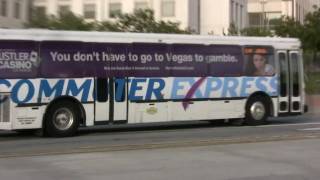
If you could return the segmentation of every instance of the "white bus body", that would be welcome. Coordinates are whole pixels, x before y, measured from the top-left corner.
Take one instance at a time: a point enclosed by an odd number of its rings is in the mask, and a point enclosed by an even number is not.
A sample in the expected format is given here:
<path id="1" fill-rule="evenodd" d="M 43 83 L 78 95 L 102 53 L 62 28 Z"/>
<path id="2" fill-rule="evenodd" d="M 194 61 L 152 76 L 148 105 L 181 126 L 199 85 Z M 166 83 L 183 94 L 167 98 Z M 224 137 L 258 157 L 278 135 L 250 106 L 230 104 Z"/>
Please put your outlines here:
<path id="1" fill-rule="evenodd" d="M 7 130 L 38 129 L 44 128 L 47 134 L 54 136 L 68 136 L 74 134 L 79 125 L 84 126 L 91 126 L 103 124 L 161 122 L 176 121 L 229 119 L 245 118 L 248 124 L 262 124 L 268 116 L 294 115 L 303 114 L 306 110 L 303 75 L 302 51 L 300 49 L 300 43 L 297 39 L 275 38 L 227 37 L 184 35 L 84 32 L 35 30 L 0 30 L 0 76 L 0 106 L 0 129 Z M 119 67 L 114 66 L 118 62 L 124 62 L 125 58 L 132 55 L 133 50 L 124 54 L 110 53 L 107 47 L 102 50 L 95 46 L 80 45 L 80 51 L 74 50 L 70 60 L 70 51 L 54 46 L 57 42 L 76 46 L 80 43 L 100 43 L 121 44 L 128 44 L 134 48 L 143 49 L 154 44 L 176 48 L 183 46 L 181 51 L 187 49 L 185 54 L 164 51 L 170 60 L 175 61 L 168 55 L 173 55 L 179 65 L 172 69 L 172 65 L 164 67 L 169 71 L 178 74 L 173 76 L 169 75 L 160 76 L 158 70 L 154 70 L 154 77 L 142 72 L 153 71 L 151 66 L 135 66 L 136 71 L 127 66 Z M 241 64 L 246 65 L 251 57 L 250 51 L 257 53 L 262 50 L 269 59 L 274 71 L 273 75 L 259 75 L 233 74 L 236 70 L 228 64 L 238 58 Z M 187 69 L 192 66 L 181 66 L 198 54 L 190 52 L 197 48 L 200 53 L 202 47 L 219 47 L 222 54 L 215 56 L 207 52 L 203 56 L 215 72 L 223 72 L 225 69 L 218 69 L 219 62 L 224 63 L 221 67 L 226 67 L 226 74 L 230 67 L 231 74 L 208 75 L 201 73 L 212 71 L 208 70 L 194 74 L 180 73 L 179 68 Z M 105 76 L 93 74 L 87 70 L 94 59 L 100 62 L 103 55 L 109 62 Z M 68 67 L 64 69 L 56 69 L 50 72 L 50 65 L 46 67 L 49 73 L 44 72 L 43 68 L 47 57 L 46 52 L 51 55 L 58 68 L 63 64 Z M 79 77 L 75 76 L 69 77 L 66 70 L 75 68 L 69 61 L 76 61 L 82 64 L 83 71 L 75 71 Z M 23 53 L 14 52 L 15 43 L 23 49 L 27 49 L 23 45 L 31 42 L 36 42 L 35 50 L 27 50 Z M 139 63 L 147 64 L 158 53 L 148 54 L 137 55 Z M 242 54 L 238 54 L 233 57 L 227 54 L 229 46 L 241 49 Z M 119 70 L 114 69 L 115 74 L 109 74 L 109 69 L 118 68 Z M 57 48 L 56 52 L 49 52 L 51 47 Z M 35 73 L 31 66 L 41 70 Z M 139 75 L 127 73 L 134 73 L 139 71 Z M 98 55 L 98 50 L 103 53 Z M 40 58 L 42 63 L 37 63 Z"/>

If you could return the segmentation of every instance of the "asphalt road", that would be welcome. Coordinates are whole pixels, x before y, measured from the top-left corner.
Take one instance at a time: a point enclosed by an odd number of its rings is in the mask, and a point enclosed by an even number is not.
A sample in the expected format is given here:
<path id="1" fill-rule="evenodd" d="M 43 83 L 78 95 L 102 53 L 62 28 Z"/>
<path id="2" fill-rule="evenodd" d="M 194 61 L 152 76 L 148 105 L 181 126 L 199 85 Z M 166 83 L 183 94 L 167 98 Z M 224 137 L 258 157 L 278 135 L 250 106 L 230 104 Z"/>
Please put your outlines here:
<path id="1" fill-rule="evenodd" d="M 242 144 L 214 145 L 191 147 L 185 147 L 158 149 L 145 149 L 126 151 L 104 152 L 42 156 L 3 158 L 0 159 L 0 178 L 6 180 L 15 180 L 19 179 L 28 180 L 68 180 L 72 179 L 81 180 L 86 180 L 90 179 L 99 180 L 162 180 L 166 179 L 189 180 L 199 179 L 204 180 L 300 180 L 315 180 L 319 179 L 320 171 L 320 139 L 309 139 L 307 140 L 284 141 Z"/>
<path id="2" fill-rule="evenodd" d="M 205 121 L 170 123 L 117 126 L 112 127 L 108 126 L 104 126 L 80 129 L 78 136 L 67 138 L 45 138 L 32 135 L 28 135 L 5 131 L 0 131 L 0 159 L 12 157 L 41 156 L 47 155 L 68 154 L 95 152 L 107 152 L 146 149 L 174 148 L 181 147 L 189 147 L 215 145 L 263 142 L 280 141 L 308 139 L 316 139 L 320 138 L 320 121 L 317 115 L 306 115 L 302 116 L 272 119 L 268 125 L 252 127 L 248 126 L 235 127 L 217 123 L 213 124 Z"/>
<path id="3" fill-rule="evenodd" d="M 152 180 L 175 179 L 192 180 L 196 179 L 211 180 L 261 180 L 280 179 L 285 180 L 318 179 L 320 175 L 320 123 L 319 116 L 304 115 L 299 117 L 279 118 L 271 120 L 268 125 L 253 127 L 246 126 L 238 127 L 227 126 L 219 123 L 211 124 L 207 122 L 188 122 L 157 124 L 150 124 L 110 127 L 98 127 L 81 129 L 78 136 L 67 138 L 45 138 L 5 131 L 0 131 L 0 179 L 11 180 L 21 179 L 28 180 L 67 180 L 71 179 L 84 180 L 91 179 L 100 180 Z"/>

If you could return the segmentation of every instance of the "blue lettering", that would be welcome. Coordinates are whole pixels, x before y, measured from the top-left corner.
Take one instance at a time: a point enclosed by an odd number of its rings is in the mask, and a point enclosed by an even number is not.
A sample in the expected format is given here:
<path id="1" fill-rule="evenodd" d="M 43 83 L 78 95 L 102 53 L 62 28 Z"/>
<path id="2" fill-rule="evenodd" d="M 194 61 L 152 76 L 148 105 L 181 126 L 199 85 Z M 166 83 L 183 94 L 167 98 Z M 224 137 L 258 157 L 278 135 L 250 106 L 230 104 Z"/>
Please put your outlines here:
<path id="1" fill-rule="evenodd" d="M 186 83 L 186 82 L 190 84 L 190 88 L 195 83 L 195 79 L 193 78 L 174 78 L 173 86 L 171 94 L 171 98 L 174 99 L 184 99 L 185 97 L 185 95 L 178 95 L 178 91 L 180 90 L 184 90 L 185 86 L 181 85 L 181 83 Z M 197 98 L 201 98 L 202 96 L 202 95 L 198 88 L 195 93 L 195 97 Z"/>
<path id="2" fill-rule="evenodd" d="M 174 99 L 184 99 L 186 95 L 178 95 L 178 91 L 180 90 L 184 90 L 185 86 L 182 86 L 181 83 L 185 83 L 187 82 L 190 86 L 190 87 L 189 91 L 196 82 L 194 78 L 175 78 L 173 84 L 173 86 L 171 94 L 171 98 Z M 194 96 L 196 98 L 202 98 L 203 96 L 200 90 L 201 89 L 196 89 Z M 191 96 L 190 98 L 192 98 Z"/>
<path id="3" fill-rule="evenodd" d="M 196 90 L 194 96 L 196 98 L 204 98 L 202 93 L 200 89 L 201 85 L 200 83 Z M 192 87 L 191 85 L 192 89 L 194 85 L 195 87 L 195 82 L 196 84 L 199 80 L 201 79 L 197 80 L 197 82 L 195 80 L 193 84 L 192 82 Z"/>
<path id="4" fill-rule="evenodd" d="M 32 83 L 28 80 L 21 80 L 17 82 L 14 86 L 12 90 L 12 92 L 11 97 L 13 102 L 16 103 L 26 103 L 31 100 L 34 95 L 35 89 Z M 23 85 L 26 85 L 28 87 L 27 90 L 26 96 L 23 100 L 19 100 L 18 93 L 19 95 L 19 91 Z"/>
<path id="5" fill-rule="evenodd" d="M 68 94 L 66 95 L 76 96 L 80 94 L 82 92 L 81 102 L 85 102 L 88 101 L 89 92 L 91 84 L 92 79 L 88 79 L 78 88 L 76 83 L 75 80 L 69 80 L 66 93 Z"/>
<path id="6" fill-rule="evenodd" d="M 224 82 L 222 94 L 222 97 L 228 97 L 229 94 L 230 96 L 231 97 L 236 97 L 237 95 L 236 90 L 239 84 L 238 80 L 235 78 L 230 77 L 226 77 L 225 79 L 224 77 Z"/>
<path id="7" fill-rule="evenodd" d="M 264 77 L 259 77 L 256 81 L 256 88 L 257 86 L 258 90 L 263 91 L 267 93 L 268 93 L 268 89 L 267 86 L 262 82 L 267 82 L 268 80 L 268 78 Z"/>
<path id="8" fill-rule="evenodd" d="M 0 79 L 0 85 L 4 85 L 8 88 L 12 87 L 11 86 L 11 85 L 9 81 L 4 79 Z"/>
<path id="9" fill-rule="evenodd" d="M 143 100 L 143 96 L 136 96 L 136 92 L 140 90 L 142 90 L 142 86 L 139 86 L 138 83 L 145 83 L 146 81 L 146 79 L 133 79 L 131 83 L 131 85 L 129 95 L 129 99 L 133 101 L 142 100 Z"/>
<path id="10" fill-rule="evenodd" d="M 275 96 L 279 95 L 279 91 L 278 86 L 279 88 L 278 83 L 278 77 L 272 77 L 271 82 L 270 80 L 270 85 L 272 90 L 271 91 L 272 96 Z"/>
<path id="11" fill-rule="evenodd" d="M 161 92 L 164 88 L 165 87 L 165 83 L 163 79 L 150 79 L 149 82 L 147 91 L 146 96 L 146 100 L 151 100 L 152 96 L 152 94 L 154 94 L 156 98 L 156 100 L 164 99 L 163 98 L 163 97 L 161 93 Z M 158 87 L 155 87 L 156 82 L 158 85 Z"/>
<path id="12" fill-rule="evenodd" d="M 180 84 L 180 83 L 188 81 L 187 82 L 191 79 L 189 78 L 174 78 L 174 80 L 172 86 L 171 99 L 183 99 L 184 97 L 184 95 L 178 95 L 178 91 L 181 90 L 185 89 L 183 88 L 185 87 Z"/>
<path id="13" fill-rule="evenodd" d="M 61 96 L 62 94 L 63 87 L 64 83 L 64 80 L 59 80 L 52 88 L 50 85 L 48 81 L 49 80 L 41 80 L 40 82 L 39 95 L 38 102 L 42 102 L 41 101 L 44 94 L 44 97 L 49 97 L 53 95 L 54 97 Z"/>
<path id="14" fill-rule="evenodd" d="M 210 98 L 210 94 L 214 91 L 218 90 L 222 87 L 222 83 L 221 79 L 217 78 L 208 78 L 207 81 L 205 92 L 205 98 Z M 212 85 L 215 84 L 214 86 Z"/>
<path id="15" fill-rule="evenodd" d="M 120 102 L 124 101 L 125 93 L 125 81 L 126 83 L 125 79 L 116 79 L 115 82 L 116 86 L 115 91 L 116 91 L 115 94 L 115 98 L 116 102 Z"/>
<path id="16" fill-rule="evenodd" d="M 254 80 L 254 78 L 252 77 L 245 77 L 243 78 L 242 79 L 242 83 L 240 93 L 240 97 L 245 97 L 249 96 L 248 89 L 252 87 L 252 83 Z"/>

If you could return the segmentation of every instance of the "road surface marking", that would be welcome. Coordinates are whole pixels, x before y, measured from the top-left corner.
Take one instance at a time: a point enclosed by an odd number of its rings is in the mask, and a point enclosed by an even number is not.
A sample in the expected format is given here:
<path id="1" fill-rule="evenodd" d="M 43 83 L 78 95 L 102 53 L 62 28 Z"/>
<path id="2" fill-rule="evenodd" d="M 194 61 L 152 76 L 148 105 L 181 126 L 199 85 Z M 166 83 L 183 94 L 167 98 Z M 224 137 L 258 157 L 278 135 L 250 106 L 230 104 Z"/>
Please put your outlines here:
<path id="1" fill-rule="evenodd" d="M 320 127 L 318 128 L 312 128 L 300 129 L 298 130 L 305 131 L 320 131 Z"/>
<path id="2" fill-rule="evenodd" d="M 320 125 L 320 123 L 295 123 L 291 124 L 280 124 L 272 125 L 268 125 L 256 126 L 259 127 L 275 127 L 288 126 L 292 126 L 307 125 Z"/>

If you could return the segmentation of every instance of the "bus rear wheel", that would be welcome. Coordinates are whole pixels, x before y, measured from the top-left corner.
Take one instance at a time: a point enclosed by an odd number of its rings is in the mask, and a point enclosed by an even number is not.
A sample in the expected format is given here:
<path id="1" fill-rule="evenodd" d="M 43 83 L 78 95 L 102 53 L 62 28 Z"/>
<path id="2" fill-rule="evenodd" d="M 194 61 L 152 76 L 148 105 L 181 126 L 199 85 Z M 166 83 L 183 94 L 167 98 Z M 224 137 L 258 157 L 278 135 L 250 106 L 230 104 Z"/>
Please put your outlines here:
<path id="1" fill-rule="evenodd" d="M 248 100 L 248 102 L 246 106 L 245 123 L 245 124 L 249 125 L 253 125 L 253 126 L 266 124 L 268 115 L 269 115 L 269 111 L 270 111 L 268 107 L 266 98 L 262 96 L 254 96 Z"/>
<path id="2" fill-rule="evenodd" d="M 46 114 L 45 123 L 45 134 L 52 137 L 61 137 L 74 136 L 77 131 L 79 126 L 80 118 L 81 118 L 79 109 L 73 102 L 69 101 L 59 101 L 55 103 L 54 103 L 48 110 Z"/>

